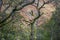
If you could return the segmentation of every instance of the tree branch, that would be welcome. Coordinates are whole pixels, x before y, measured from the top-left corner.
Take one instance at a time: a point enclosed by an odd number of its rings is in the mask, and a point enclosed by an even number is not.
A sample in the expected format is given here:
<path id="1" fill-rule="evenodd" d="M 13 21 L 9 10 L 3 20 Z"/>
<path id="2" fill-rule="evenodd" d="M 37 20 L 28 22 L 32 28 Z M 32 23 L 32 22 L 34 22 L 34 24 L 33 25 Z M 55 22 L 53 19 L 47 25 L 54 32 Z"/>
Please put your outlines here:
<path id="1" fill-rule="evenodd" d="M 10 14 L 10 15 L 0 22 L 1 25 L 3 23 L 10 18 L 12 15 L 13 17 L 13 15 L 15 12 L 20 10 L 26 6 L 31 4 L 34 3 L 35 0 L 32 1 L 32 2 L 22 5 L 18 10 L 17 7 L 21 4 L 23 3 L 20 3 L 17 5 L 15 7 Z"/>

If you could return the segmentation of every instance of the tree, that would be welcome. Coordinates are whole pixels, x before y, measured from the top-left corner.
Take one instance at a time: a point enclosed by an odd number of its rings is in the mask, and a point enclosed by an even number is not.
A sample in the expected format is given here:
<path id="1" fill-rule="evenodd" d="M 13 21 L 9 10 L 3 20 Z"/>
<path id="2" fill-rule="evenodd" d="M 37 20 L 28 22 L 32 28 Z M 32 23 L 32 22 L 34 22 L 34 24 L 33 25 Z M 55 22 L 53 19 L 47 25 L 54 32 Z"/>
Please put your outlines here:
<path id="1" fill-rule="evenodd" d="M 9 12 L 9 15 L 2 20 L 0 21 L 0 27 L 1 27 L 1 29 L 3 29 L 3 26 L 9 23 L 13 20 L 14 20 L 15 17 L 15 13 L 19 12 L 19 13 L 24 19 L 20 20 L 22 23 L 26 24 L 26 22 L 28 23 L 27 25 L 30 26 L 31 28 L 30 28 L 30 37 L 29 37 L 29 40 L 36 40 L 36 38 L 34 36 L 35 35 L 35 32 L 34 32 L 35 30 L 34 30 L 34 26 L 36 25 L 35 23 L 36 23 L 36 21 L 44 14 L 41 14 L 40 10 L 45 7 L 44 7 L 47 4 L 51 3 L 52 1 L 47 1 L 45 2 L 45 0 L 42 0 L 43 1 L 43 4 L 41 6 L 39 4 L 40 3 L 40 0 L 37 0 L 37 2 L 34 4 L 35 1 L 36 1 L 36 0 L 22 0 L 22 1 L 20 1 L 19 0 L 17 1 L 17 0 L 9 0 L 9 2 L 7 2 L 6 4 L 4 3 L 4 5 L 7 5 L 8 4 L 8 6 L 2 11 L 1 14 L 5 14 L 6 12 L 10 7 L 13 7 L 13 8 L 11 8 L 11 11 Z M 29 9 L 30 8 L 30 12 L 27 12 L 27 9 Z M 23 35 L 24 33 L 22 33 Z M 35 12 L 37 12 L 35 13 Z M 12 24 L 12 25 L 14 25 Z M 37 26 L 37 27 L 39 27 Z M 22 35 L 22 36 L 24 36 Z M 18 2 L 19 1 L 19 2 Z M 40 6 L 40 7 L 39 6 Z M 29 10 L 28 11 L 29 11 Z M 20 12 L 19 11 L 20 11 Z M 4 16 L 3 16 L 4 17 Z M 14 22 L 13 23 L 14 23 Z M 25 23 L 24 23 L 25 22 Z M 18 25 L 18 24 L 17 24 Z M 23 39 L 22 40 L 23 40 Z"/>

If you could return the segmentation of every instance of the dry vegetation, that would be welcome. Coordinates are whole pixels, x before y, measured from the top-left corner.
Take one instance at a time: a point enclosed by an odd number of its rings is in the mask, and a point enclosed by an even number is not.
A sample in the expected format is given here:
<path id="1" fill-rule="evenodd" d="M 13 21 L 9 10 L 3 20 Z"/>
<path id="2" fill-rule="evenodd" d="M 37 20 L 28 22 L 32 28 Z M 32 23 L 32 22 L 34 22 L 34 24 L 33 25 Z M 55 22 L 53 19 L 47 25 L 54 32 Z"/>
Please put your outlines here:
<path id="1" fill-rule="evenodd" d="M 55 36 L 57 40 L 58 36 L 56 35 L 59 33 L 56 34 L 54 31 L 58 30 L 55 28 L 59 28 L 57 27 L 58 21 L 57 23 L 56 18 L 59 22 L 60 21 L 59 16 L 54 16 L 57 14 L 58 15 L 56 11 L 57 8 L 57 11 L 60 7 L 59 6 L 60 4 L 58 3 L 59 1 L 58 2 L 54 0 L 3 0 L 3 4 L 1 8 L 0 17 L 0 40 L 55 40 Z M 2 35 L 4 36 L 1 36 Z"/>

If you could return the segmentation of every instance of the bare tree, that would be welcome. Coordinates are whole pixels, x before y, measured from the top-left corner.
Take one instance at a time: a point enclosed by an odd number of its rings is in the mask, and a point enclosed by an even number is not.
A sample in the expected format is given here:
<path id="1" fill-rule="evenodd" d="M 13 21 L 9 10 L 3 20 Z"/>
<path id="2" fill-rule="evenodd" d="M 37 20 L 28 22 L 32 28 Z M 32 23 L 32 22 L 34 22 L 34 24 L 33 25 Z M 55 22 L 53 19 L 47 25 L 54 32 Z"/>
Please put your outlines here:
<path id="1" fill-rule="evenodd" d="M 37 4 L 36 2 L 37 6 L 33 5 L 35 8 L 36 6 L 36 8 L 38 12 L 38 16 L 34 19 L 33 20 L 30 24 L 31 26 L 31 31 L 30 36 L 30 40 L 35 40 L 34 37 L 34 24 L 36 21 L 42 14 L 40 14 L 40 9 L 43 8 L 44 5 L 50 3 L 50 1 L 45 2 L 44 0 L 42 1 L 44 2 L 42 6 L 40 8 L 39 5 L 39 0 L 38 0 Z M 30 12 L 33 13 L 33 11 Z"/>
<path id="2" fill-rule="evenodd" d="M 12 9 L 12 11 L 10 12 L 10 15 L 0 22 L 0 27 L 2 27 L 3 23 L 6 22 L 10 17 L 12 17 L 13 15 L 16 11 L 18 11 L 22 9 L 26 6 L 31 4 L 34 3 L 35 0 L 33 0 L 31 2 L 25 3 L 23 1 L 18 3 L 17 5 L 14 6 L 14 9 Z M 10 2 L 8 7 L 6 7 L 6 9 L 2 13 L 5 13 L 6 10 L 11 6 L 11 3 Z M 21 6 L 18 8 L 18 6 Z M 13 3 L 13 1 L 11 1 Z M 22 3 L 24 3 L 23 5 Z M 7 22 L 7 23 L 9 23 Z M 6 23 L 5 24 L 6 24 Z"/>
<path id="3" fill-rule="evenodd" d="M 29 5 L 31 5 L 34 6 L 36 9 L 37 10 L 37 14 L 39 15 L 31 20 L 30 20 L 30 22 L 29 21 L 24 20 L 25 22 L 28 22 L 31 27 L 31 32 L 30 32 L 30 40 L 36 40 L 34 39 L 34 25 L 36 21 L 40 17 L 41 17 L 42 14 L 40 14 L 40 10 L 41 10 L 41 8 L 43 8 L 45 4 L 47 4 L 50 3 L 51 1 L 48 1 L 46 2 L 43 0 L 43 4 L 39 7 L 39 0 L 37 0 L 37 3 L 35 3 L 36 4 L 36 6 L 35 5 L 32 5 L 35 2 L 35 0 L 26 0 L 26 1 L 19 2 L 17 4 L 13 6 L 15 8 L 11 9 L 12 11 L 10 12 L 10 15 L 1 21 L 0 21 L 0 27 L 4 26 L 6 24 L 10 22 L 13 20 L 13 16 L 14 16 L 15 12 L 19 11 L 19 10 L 22 10 L 25 7 Z M 10 0 L 12 2 L 8 3 L 8 6 L 3 11 L 2 13 L 5 13 L 12 6 L 12 3 L 15 2 Z M 33 15 L 33 10 L 31 10 L 30 14 L 32 14 Z M 26 1 L 31 1 L 26 3 Z M 26 17 L 22 14 L 23 17 Z M 10 21 L 9 18 L 11 18 Z M 8 22 L 7 20 L 9 20 Z M 3 23 L 6 22 L 6 23 Z M 21 15 L 21 14 L 20 14 Z"/>

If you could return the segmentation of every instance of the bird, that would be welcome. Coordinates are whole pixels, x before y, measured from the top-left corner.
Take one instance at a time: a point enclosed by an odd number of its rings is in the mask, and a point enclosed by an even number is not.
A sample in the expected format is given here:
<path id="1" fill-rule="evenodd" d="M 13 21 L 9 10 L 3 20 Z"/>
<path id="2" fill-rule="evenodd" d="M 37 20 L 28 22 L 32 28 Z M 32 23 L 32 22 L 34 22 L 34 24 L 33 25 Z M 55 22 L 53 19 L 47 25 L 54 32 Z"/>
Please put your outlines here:
<path id="1" fill-rule="evenodd" d="M 4 1 L 0 0 L 0 11 L 1 13 L 1 9 L 3 2 Z"/>

